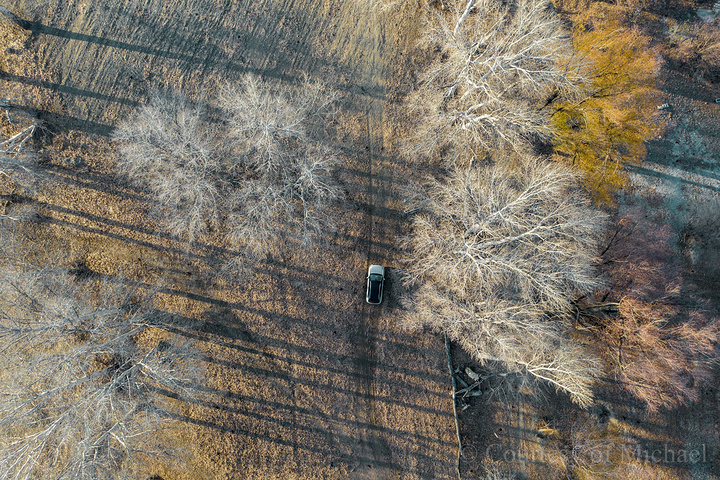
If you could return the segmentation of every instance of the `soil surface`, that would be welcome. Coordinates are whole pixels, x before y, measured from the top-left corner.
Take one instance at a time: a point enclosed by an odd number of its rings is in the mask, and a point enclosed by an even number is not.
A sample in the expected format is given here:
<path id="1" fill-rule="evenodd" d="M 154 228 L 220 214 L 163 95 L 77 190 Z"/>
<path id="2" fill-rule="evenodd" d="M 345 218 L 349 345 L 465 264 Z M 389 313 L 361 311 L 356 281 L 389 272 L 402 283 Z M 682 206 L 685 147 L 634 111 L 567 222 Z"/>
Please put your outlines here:
<path id="1" fill-rule="evenodd" d="M 258 478 L 442 479 L 455 477 L 454 428 L 442 338 L 433 335 L 404 333 L 395 323 L 399 313 L 398 253 L 394 244 L 407 226 L 398 189 L 407 173 L 405 164 L 395 157 L 393 127 L 387 117 L 399 90 L 394 65 L 412 48 L 418 12 L 410 9 L 394 22 L 357 3 L 332 0 L 258 1 L 183 0 L 175 1 L 7 2 L 3 5 L 28 22 L 29 33 L 16 33 L 17 47 L 6 51 L 0 75 L 1 96 L 34 109 L 47 125 L 46 159 L 51 179 L 35 206 L 39 214 L 36 235 L 66 253 L 68 263 L 81 262 L 97 273 L 126 276 L 135 284 L 158 291 L 158 307 L 174 315 L 178 334 L 197 341 L 206 359 L 207 379 L 178 419 L 183 427 L 174 439 L 192 454 L 187 463 L 157 462 L 146 466 L 127 466 L 138 478 L 189 479 Z M 245 276 L 229 280 L 218 274 L 223 262 L 234 253 L 212 234 L 189 246 L 163 232 L 148 214 L 153 203 L 146 193 L 126 185 L 113 174 L 115 151 L 109 137 L 113 127 L 146 101 L 152 89 L 176 88 L 210 102 L 218 86 L 250 73 L 292 84 L 305 75 L 322 80 L 343 95 L 333 144 L 345 159 L 339 175 L 348 192 L 345 203 L 337 209 L 338 229 L 310 251 L 291 245 L 283 256 L 269 257 Z M 388 267 L 386 299 L 381 307 L 367 305 L 364 300 L 365 275 L 370 262 Z"/>

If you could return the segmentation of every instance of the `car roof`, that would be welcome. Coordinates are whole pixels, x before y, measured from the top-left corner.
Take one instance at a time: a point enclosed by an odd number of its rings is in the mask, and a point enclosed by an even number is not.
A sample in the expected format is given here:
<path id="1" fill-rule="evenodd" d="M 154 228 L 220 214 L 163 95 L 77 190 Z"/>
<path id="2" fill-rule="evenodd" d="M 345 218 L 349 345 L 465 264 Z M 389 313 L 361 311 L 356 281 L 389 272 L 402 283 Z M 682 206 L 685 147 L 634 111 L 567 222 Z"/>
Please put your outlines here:
<path id="1" fill-rule="evenodd" d="M 370 288 L 369 301 L 372 303 L 379 303 L 379 301 L 381 282 L 380 280 L 374 280 L 376 281 L 370 280 Z"/>

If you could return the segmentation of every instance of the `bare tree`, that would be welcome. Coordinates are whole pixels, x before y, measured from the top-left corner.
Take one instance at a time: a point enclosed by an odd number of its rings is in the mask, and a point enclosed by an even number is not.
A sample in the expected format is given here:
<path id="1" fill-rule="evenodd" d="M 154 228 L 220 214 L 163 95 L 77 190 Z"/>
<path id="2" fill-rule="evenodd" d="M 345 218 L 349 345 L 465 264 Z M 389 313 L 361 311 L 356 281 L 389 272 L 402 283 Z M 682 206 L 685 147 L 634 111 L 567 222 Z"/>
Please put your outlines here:
<path id="1" fill-rule="evenodd" d="M 649 411 L 675 408 L 700 399 L 700 387 L 711 383 L 718 362 L 717 343 L 720 338 L 720 328 L 717 324 L 717 312 L 702 296 L 685 293 L 697 291 L 697 286 L 691 282 L 682 258 L 678 254 L 677 245 L 681 243 L 678 233 L 669 223 L 665 211 L 650 212 L 645 204 L 633 205 L 627 200 L 613 222 L 616 226 L 603 256 L 603 268 L 612 285 L 610 289 L 598 292 L 585 308 L 578 309 L 578 321 L 593 337 L 593 343 L 606 364 L 607 369 L 629 395 L 642 402 Z M 694 220 L 703 217 L 702 210 L 689 210 Z M 716 235 L 717 225 L 709 224 L 709 236 Z M 687 236 L 693 229 L 686 227 L 682 235 Z M 716 218 L 716 207 L 710 217 Z"/>
<path id="2" fill-rule="evenodd" d="M 249 75 L 244 77 L 238 86 L 227 86 L 218 102 L 228 112 L 229 136 L 236 154 L 231 168 L 235 171 L 243 171 L 244 175 L 231 199 L 230 222 L 230 238 L 232 242 L 245 248 L 248 253 L 258 256 L 271 251 L 282 237 L 296 237 L 306 244 L 333 225 L 328 210 L 330 205 L 342 192 L 332 176 L 332 171 L 338 161 L 333 151 L 322 143 L 322 135 L 326 116 L 332 115 L 336 97 L 320 84 L 307 79 L 297 88 L 286 87 Z"/>
<path id="3" fill-rule="evenodd" d="M 266 81 L 254 75 L 245 75 L 237 85 L 231 84 L 226 85 L 218 100 L 219 105 L 228 112 L 229 122 L 229 136 L 239 151 L 234 161 L 245 167 L 251 167 L 263 173 L 279 170 L 296 161 L 296 157 L 303 154 L 302 145 L 315 143 L 323 128 L 323 122 L 326 117 L 335 113 L 334 107 L 337 97 L 321 84 L 305 77 L 299 87 L 285 86 L 276 82 Z"/>
<path id="4" fill-rule="evenodd" d="M 518 0 L 511 2 L 492 0 L 457 0 L 448 4 L 449 12 L 431 12 L 425 42 L 439 47 L 440 55 L 426 73 L 424 81 L 414 96 L 414 103 L 422 113 L 418 131 L 413 140 L 412 151 L 423 153 L 433 157 L 441 153 L 447 162 L 466 161 L 484 151 L 501 145 L 521 150 L 530 136 L 548 136 L 547 114 L 542 108 L 559 94 L 575 91 L 584 79 L 577 64 L 571 63 L 572 49 L 568 36 L 549 3 L 543 0 Z"/>
<path id="5" fill-rule="evenodd" d="M 156 196 L 161 208 L 160 215 L 170 232 L 191 240 L 204 231 L 217 220 L 220 195 L 223 150 L 215 132 L 206 121 L 202 105 L 191 103 L 181 92 L 174 91 L 164 93 L 156 92 L 152 94 L 149 104 L 143 106 L 135 116 L 120 124 L 113 134 L 113 138 L 120 142 L 120 158 L 117 169 L 134 183 L 149 189 Z"/>
<path id="6" fill-rule="evenodd" d="M 43 123 L 33 114 L 7 100 L 0 100 L 0 107 L 4 110 L 5 118 L 0 121 L 2 134 L 0 138 L 0 177 L 12 184 L 13 190 L 22 189 L 32 189 L 41 177 L 42 172 L 37 163 L 36 158 L 31 146 L 38 133 L 43 130 Z"/>
<path id="7" fill-rule="evenodd" d="M 327 207 L 342 192 L 331 175 L 337 160 L 332 150 L 322 143 L 326 116 L 332 115 L 336 97 L 320 84 L 306 79 L 298 88 L 267 82 L 248 74 L 238 85 L 226 86 L 217 103 L 227 120 L 218 132 L 211 127 L 200 106 L 192 105 L 182 94 L 154 95 L 149 105 L 143 107 L 135 117 L 119 126 L 113 137 L 120 142 L 121 159 L 117 167 L 133 182 L 145 186 L 156 195 L 162 207 L 162 217 L 170 230 L 191 239 L 221 218 L 226 224 L 229 240 L 250 255 L 261 255 L 273 249 L 281 238 L 287 236 L 299 238 L 306 244 L 332 225 Z"/>
<path id="8" fill-rule="evenodd" d="M 191 346 L 163 334 L 162 320 L 148 308 L 148 299 L 117 282 L 96 278 L 82 279 L 64 269 L 40 269 L 17 262 L 4 262 L 0 277 L 0 336 L 2 343 L 0 378 L 0 478 L 20 480 L 41 478 L 74 479 L 119 478 L 123 462 L 134 462 L 139 457 L 164 454 L 173 450 L 157 442 L 157 430 L 168 425 L 174 401 L 170 396 L 183 396 L 199 377 L 199 361 Z"/>
<path id="9" fill-rule="evenodd" d="M 413 232 L 404 242 L 409 255 L 408 282 L 420 285 L 409 304 L 405 322 L 409 326 L 429 325 L 445 333 L 480 361 L 501 361 L 510 369 L 517 369 L 570 394 L 574 401 L 584 405 L 591 401 L 593 379 L 599 372 L 599 362 L 573 337 L 568 315 L 576 297 L 589 293 L 601 285 L 592 265 L 596 262 L 597 237 L 606 222 L 604 216 L 591 208 L 587 200 L 575 187 L 575 176 L 555 165 L 529 157 L 520 157 L 515 165 L 506 163 L 456 170 L 446 183 L 431 182 L 422 212 L 413 219 Z"/>

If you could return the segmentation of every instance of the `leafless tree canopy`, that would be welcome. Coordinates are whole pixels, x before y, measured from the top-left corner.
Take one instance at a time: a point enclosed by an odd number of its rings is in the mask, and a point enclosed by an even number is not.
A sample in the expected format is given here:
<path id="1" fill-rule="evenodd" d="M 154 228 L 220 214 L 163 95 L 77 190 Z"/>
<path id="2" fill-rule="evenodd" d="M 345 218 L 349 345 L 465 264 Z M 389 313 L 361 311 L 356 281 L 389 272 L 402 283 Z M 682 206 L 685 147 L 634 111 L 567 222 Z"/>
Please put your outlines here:
<path id="1" fill-rule="evenodd" d="M 120 124 L 114 133 L 114 139 L 120 142 L 120 158 L 117 168 L 134 183 L 144 186 L 152 192 L 165 210 L 161 214 L 171 232 L 192 240 L 217 218 L 220 199 L 219 184 L 222 154 L 216 134 L 205 119 L 202 107 L 191 103 L 184 95 L 178 92 L 156 93 L 152 95 L 150 103 L 142 107 L 134 117 Z"/>
<path id="2" fill-rule="evenodd" d="M 551 95 L 574 91 L 583 81 L 579 69 L 569 63 L 572 47 L 549 3 L 543 0 L 518 0 L 511 2 L 492 0 L 457 0 L 449 3 L 450 12 L 432 12 L 425 39 L 429 44 L 439 46 L 441 53 L 438 59 L 426 73 L 425 80 L 415 95 L 415 102 L 423 113 L 423 122 L 413 142 L 414 150 L 433 156 L 442 152 L 448 162 L 466 161 L 479 151 L 505 145 L 517 149 L 527 142 L 527 135 L 545 135 L 549 133 L 543 106 Z"/>
<path id="3" fill-rule="evenodd" d="M 307 80 L 297 89 L 283 88 L 279 85 L 263 81 L 253 76 L 245 76 L 239 86 L 228 86 L 218 102 L 229 114 L 229 138 L 237 151 L 232 168 L 246 172 L 232 199 L 230 239 L 237 245 L 244 247 L 249 254 L 260 255 L 274 249 L 280 237 L 288 235 L 307 243 L 332 226 L 328 212 L 329 204 L 342 193 L 331 174 L 338 161 L 331 149 L 322 144 L 322 133 L 325 117 L 333 113 L 332 109 L 336 98 L 321 85 Z"/>
<path id="4" fill-rule="evenodd" d="M 566 391 L 580 404 L 587 404 L 592 398 L 591 384 L 599 366 L 593 357 L 578 343 L 570 340 L 565 319 L 575 297 L 592 291 L 600 284 L 594 270 L 597 238 L 606 221 L 576 189 L 574 176 L 557 166 L 532 158 L 521 158 L 516 165 L 471 166 L 464 170 L 456 170 L 445 183 L 432 182 L 421 214 L 414 217 L 412 234 L 405 240 L 409 256 L 409 281 L 421 285 L 412 301 L 406 323 L 410 325 L 429 325 L 446 333 L 479 360 L 500 360 L 513 369 L 519 369 Z"/>
<path id="5" fill-rule="evenodd" d="M 3 130 L 8 134 L 0 136 L 0 179 L 11 183 L 14 191 L 18 188 L 25 190 L 31 190 L 35 187 L 42 176 L 42 172 L 37 163 L 32 147 L 33 140 L 43 128 L 42 122 L 33 115 L 7 101 L 0 100 L 0 108 L 4 109 L 5 119 L 8 125 L 3 125 Z"/>
<path id="6" fill-rule="evenodd" d="M 275 171 L 295 162 L 300 146 L 313 143 L 321 133 L 324 117 L 334 114 L 334 107 L 337 97 L 326 89 L 323 85 L 305 78 L 300 86 L 293 88 L 273 82 L 263 80 L 256 76 L 248 75 L 241 79 L 238 85 L 226 85 L 218 101 L 219 105 L 228 112 L 229 122 L 229 136 L 239 150 L 235 161 L 263 172 Z"/>
<path id="7" fill-rule="evenodd" d="M 320 84 L 307 79 L 297 87 L 268 82 L 248 74 L 236 85 L 227 85 L 216 102 L 225 121 L 223 127 L 211 128 L 200 107 L 192 104 L 181 94 L 156 95 L 135 117 L 119 126 L 114 136 L 120 143 L 119 170 L 135 183 L 143 185 L 156 195 L 164 209 L 162 215 L 171 231 L 192 239 L 214 221 L 222 219 L 230 241 L 250 255 L 261 255 L 275 248 L 281 236 L 295 236 L 307 244 L 332 224 L 327 210 L 330 203 L 340 195 L 340 189 L 330 174 L 337 162 L 334 152 L 322 142 L 326 116 L 334 114 L 332 109 L 336 97 Z"/>
<path id="8" fill-rule="evenodd" d="M 197 381 L 199 364 L 190 345 L 162 340 L 153 333 L 161 325 L 146 307 L 145 300 L 129 292 L 118 282 L 77 278 L 64 269 L 39 269 L 16 264 L 4 264 L 0 277 L 0 338 L 2 342 L 0 377 L 0 477 L 10 479 L 34 479 L 38 478 L 79 479 L 116 478 L 123 462 L 133 462 L 137 455 L 163 454 L 168 450 L 157 444 L 154 433 L 169 420 L 167 414 L 172 409 L 172 401 L 163 391 L 183 396 L 189 385 Z"/>
<path id="9" fill-rule="evenodd" d="M 608 371 L 624 389 L 627 395 L 641 401 L 650 413 L 661 409 L 672 410 L 689 403 L 702 401 L 702 386 L 712 384 L 714 372 L 718 364 L 717 346 L 720 340 L 720 326 L 711 303 L 701 296 L 692 294 L 699 288 L 687 278 L 686 266 L 677 248 L 683 241 L 679 231 L 668 223 L 666 210 L 647 208 L 648 199 L 643 199 L 637 206 L 626 200 L 613 221 L 613 231 L 608 232 L 602 267 L 611 283 L 611 289 L 598 291 L 585 309 L 579 310 L 578 325 L 591 334 L 594 346 L 606 363 Z M 682 235 L 692 235 L 699 231 L 708 232 L 703 238 L 713 238 L 718 230 L 717 204 L 698 202 L 697 207 L 676 214 L 691 219 L 692 225 L 682 230 Z M 718 263 L 710 261 L 707 268 L 714 268 Z M 712 248 L 711 239 L 704 247 Z"/>

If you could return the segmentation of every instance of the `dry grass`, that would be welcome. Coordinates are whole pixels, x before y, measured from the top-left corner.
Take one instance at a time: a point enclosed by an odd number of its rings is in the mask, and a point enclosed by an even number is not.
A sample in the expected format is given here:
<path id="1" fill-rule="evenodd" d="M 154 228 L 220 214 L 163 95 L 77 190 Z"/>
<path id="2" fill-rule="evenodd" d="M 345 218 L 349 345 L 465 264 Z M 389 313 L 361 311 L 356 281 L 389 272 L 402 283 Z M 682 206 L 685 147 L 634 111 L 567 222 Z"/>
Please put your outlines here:
<path id="1" fill-rule="evenodd" d="M 64 31 L 89 35 L 80 40 L 42 33 L 18 57 L 15 73 L 48 84 L 1 80 L 5 92 L 43 111 L 54 130 L 45 154 L 54 187 L 40 193 L 34 203 L 43 221 L 23 226 L 38 248 L 60 251 L 95 271 L 113 275 L 122 272 L 143 286 L 162 289 L 156 306 L 188 323 L 186 335 L 199 340 L 209 376 L 199 389 L 200 401 L 182 405 L 181 429 L 166 433 L 171 442 L 186 446 L 192 455 L 189 462 L 153 462 L 127 467 L 134 478 L 192 479 L 253 478 L 454 478 L 454 447 L 442 343 L 433 337 L 409 334 L 396 329 L 396 284 L 389 286 L 389 304 L 379 310 L 364 310 L 362 277 L 368 260 L 382 259 L 390 268 L 397 267 L 393 236 L 405 230 L 402 199 L 393 181 L 415 174 L 392 155 L 407 118 L 390 125 L 389 112 L 398 112 L 401 103 L 387 104 L 379 129 L 368 129 L 368 111 L 385 99 L 400 100 L 413 83 L 412 62 L 396 77 L 384 77 L 377 70 L 390 68 L 399 58 L 425 61 L 411 48 L 415 36 L 397 34 L 417 28 L 417 12 L 412 8 L 384 23 L 386 52 L 380 56 L 364 47 L 380 42 L 381 28 L 356 7 L 339 2 L 287 4 L 272 2 L 234 2 L 225 12 L 222 2 L 195 1 L 179 14 L 170 3 L 146 13 L 138 5 L 103 2 L 73 6 L 60 2 L 27 2 L 27 16 Z M 235 283 L 216 278 L 218 260 L 228 248 L 213 232 L 187 250 L 180 241 L 159 232 L 162 227 L 145 215 L 151 204 L 143 193 L 112 181 L 113 153 L 106 138 L 95 136 L 134 111 L 134 101 L 146 101 L 149 90 L 161 84 L 187 89 L 192 96 L 206 85 L 235 80 L 249 69 L 283 81 L 305 70 L 352 94 L 343 106 L 338 129 L 345 167 L 338 175 L 349 191 L 337 230 L 322 247 L 306 253 L 292 249 L 260 263 L 252 274 Z M 482 452 L 492 444 L 544 447 L 534 428 L 542 418 L 562 436 L 570 433 L 555 420 L 564 414 L 575 425 L 586 425 L 588 417 L 553 397 L 549 403 L 477 401 L 462 414 L 464 438 Z M 621 433 L 646 447 L 667 440 L 674 445 L 717 444 L 717 397 L 709 390 L 698 405 L 648 416 L 623 393 L 609 388 L 597 394 L 610 403 Z M 549 445 L 546 462 L 510 461 L 504 467 L 528 478 L 560 478 L 565 474 L 563 453 Z M 686 478 L 696 471 L 680 466 L 627 460 L 617 468 L 627 478 Z M 468 462 L 464 478 L 483 478 L 481 466 Z M 719 465 L 713 460 L 700 466 L 711 479 Z M 367 152 L 383 166 L 368 172 Z M 92 40 L 99 38 L 120 42 L 113 45 Z M 79 158 L 82 164 L 66 163 L 66 158 Z M 22 2 L 5 2 L 9 9 Z"/>
<path id="2" fill-rule="evenodd" d="M 118 6 L 112 1 L 85 8 L 39 4 L 31 7 L 32 15 L 61 31 L 38 35 L 30 47 L 40 60 L 36 74 L 23 74 L 49 83 L 2 82 L 20 98 L 31 98 L 54 130 L 42 154 L 51 178 L 50 187 L 33 200 L 41 218 L 26 226 L 32 241 L 54 238 L 45 248 L 60 249 L 74 260 L 82 260 L 90 270 L 109 275 L 123 273 L 142 288 L 158 289 L 155 307 L 187 325 L 181 334 L 198 342 L 205 356 L 206 380 L 197 386 L 197 400 L 182 404 L 181 429 L 166 434 L 190 453 L 190 462 L 150 462 L 126 467 L 137 479 L 158 475 L 165 479 L 276 478 L 369 478 L 376 475 L 410 478 L 451 478 L 452 449 L 449 411 L 441 343 L 401 332 L 392 321 L 399 309 L 391 288 L 385 307 L 369 311 L 364 305 L 363 279 L 369 257 L 394 268 L 393 237 L 403 226 L 399 201 L 389 179 L 411 174 L 395 163 L 388 146 L 392 136 L 381 119 L 386 69 L 392 64 L 380 49 L 382 36 L 378 22 L 368 31 L 368 13 L 345 3 L 286 5 L 251 2 L 233 4 L 228 12 L 212 2 L 200 2 L 179 14 L 170 3 L 151 18 L 133 5 Z M 306 71 L 349 93 L 342 107 L 333 141 L 341 150 L 342 168 L 335 175 L 349 192 L 338 211 L 338 229 L 309 251 L 291 241 L 289 248 L 259 262 L 235 282 L 216 277 L 223 260 L 235 253 L 216 231 L 207 232 L 187 249 L 183 240 L 164 233 L 161 223 L 146 214 L 153 208 L 151 196 L 112 177 L 115 158 L 107 138 L 91 135 L 131 115 L 136 101 L 145 101 L 150 88 L 171 85 L 194 94 L 204 86 L 238 80 L 247 70 L 286 82 Z M 408 40 L 389 27 L 386 31 L 388 48 L 402 48 Z M 187 28 L 176 28 L 178 15 L 189 22 L 191 42 L 175 41 Z M 143 37 L 156 49 L 152 52 L 141 51 Z M 83 34 L 79 41 L 62 36 L 71 33 Z M 368 123 L 368 109 L 379 113 Z M 117 42 L 103 44 L 98 37 Z M 157 25 L 168 23 L 167 32 Z"/>
<path id="3" fill-rule="evenodd" d="M 21 50 L 29 37 L 30 33 L 24 30 L 3 16 L 0 16 L 0 44 L 5 47 L 0 53 L 0 70 L 7 72 L 13 72 L 14 70 L 16 57 L 11 52 Z"/>

